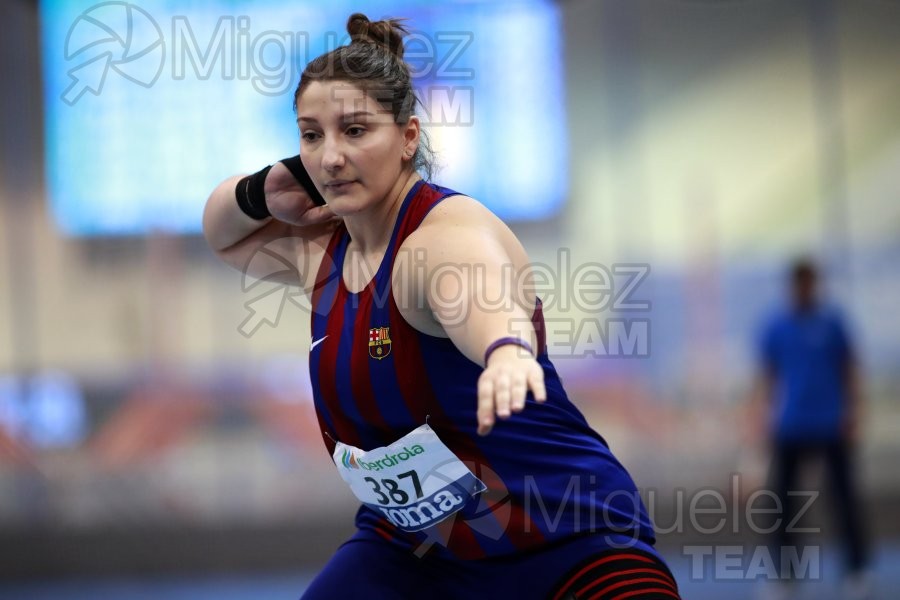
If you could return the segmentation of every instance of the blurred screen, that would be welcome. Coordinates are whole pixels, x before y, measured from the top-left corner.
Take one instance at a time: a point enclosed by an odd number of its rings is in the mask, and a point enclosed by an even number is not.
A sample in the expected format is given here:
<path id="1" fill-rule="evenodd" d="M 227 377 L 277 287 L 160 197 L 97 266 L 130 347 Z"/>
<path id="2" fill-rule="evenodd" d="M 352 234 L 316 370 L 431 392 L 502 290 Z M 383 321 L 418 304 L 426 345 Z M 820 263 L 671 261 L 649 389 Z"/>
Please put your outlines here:
<path id="1" fill-rule="evenodd" d="M 153 230 L 193 234 L 200 232 L 202 209 L 213 186 L 231 174 L 254 171 L 280 158 L 296 154 L 299 144 L 292 106 L 292 94 L 304 65 L 319 54 L 346 43 L 345 22 L 358 6 L 342 1 L 275 0 L 264 4 L 218 0 L 145 3 L 44 0 L 41 4 L 47 183 L 54 221 L 63 233 L 74 236 L 143 234 Z M 567 149 L 559 13 L 550 1 L 483 2 L 406 1 L 366 3 L 368 17 L 405 16 L 412 31 L 405 50 L 423 106 L 418 111 L 439 157 L 435 182 L 478 198 L 503 219 L 535 221 L 557 213 L 567 195 Z"/>

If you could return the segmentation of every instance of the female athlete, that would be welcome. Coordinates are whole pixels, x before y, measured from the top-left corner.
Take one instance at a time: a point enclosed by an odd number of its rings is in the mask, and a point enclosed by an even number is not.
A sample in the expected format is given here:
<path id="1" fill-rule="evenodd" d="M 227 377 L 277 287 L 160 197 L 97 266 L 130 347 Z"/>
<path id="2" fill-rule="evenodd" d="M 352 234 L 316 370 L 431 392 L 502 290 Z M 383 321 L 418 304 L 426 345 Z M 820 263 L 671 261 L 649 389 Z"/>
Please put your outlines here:
<path id="1" fill-rule="evenodd" d="M 305 593 L 307 599 L 470 598 L 634 599 L 679 598 L 675 580 L 654 549 L 654 531 L 632 479 L 569 399 L 547 354 L 540 301 L 535 296 L 526 253 L 512 231 L 477 200 L 429 182 L 432 159 L 414 109 L 417 101 L 403 54 L 404 26 L 397 20 L 372 21 L 357 13 L 347 21 L 351 42 L 313 60 L 304 70 L 294 97 L 301 153 L 252 175 L 228 178 L 211 193 L 204 214 L 204 235 L 218 256 L 233 267 L 300 286 L 312 303 L 310 365 L 316 412 L 326 445 L 342 478 L 361 501 L 354 535 L 339 548 Z M 272 255 L 285 257 L 298 268 L 289 274 Z"/>

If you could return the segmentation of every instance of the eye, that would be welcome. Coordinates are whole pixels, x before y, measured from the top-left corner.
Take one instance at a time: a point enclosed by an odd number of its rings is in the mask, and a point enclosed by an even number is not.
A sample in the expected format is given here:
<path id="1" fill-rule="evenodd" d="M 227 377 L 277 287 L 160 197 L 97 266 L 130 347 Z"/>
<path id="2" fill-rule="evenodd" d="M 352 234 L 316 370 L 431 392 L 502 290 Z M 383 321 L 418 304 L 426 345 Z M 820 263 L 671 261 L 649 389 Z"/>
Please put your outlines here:
<path id="1" fill-rule="evenodd" d="M 352 126 L 347 128 L 347 134 L 351 137 L 359 137 L 365 133 L 365 129 L 360 126 Z"/>
<path id="2" fill-rule="evenodd" d="M 319 136 L 318 132 L 310 131 L 306 131 L 301 134 L 301 140 L 308 142 L 313 142 L 317 140 Z"/>

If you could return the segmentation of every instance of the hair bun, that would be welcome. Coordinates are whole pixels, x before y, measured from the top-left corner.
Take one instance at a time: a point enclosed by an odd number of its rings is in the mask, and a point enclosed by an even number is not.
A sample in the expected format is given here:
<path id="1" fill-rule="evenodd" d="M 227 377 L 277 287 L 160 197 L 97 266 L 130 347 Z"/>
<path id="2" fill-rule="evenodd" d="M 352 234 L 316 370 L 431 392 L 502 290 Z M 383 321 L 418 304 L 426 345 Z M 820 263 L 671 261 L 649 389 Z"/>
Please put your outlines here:
<path id="1" fill-rule="evenodd" d="M 404 53 L 403 38 L 408 32 L 406 28 L 402 23 L 402 19 L 390 18 L 378 21 L 371 21 L 363 13 L 354 13 L 348 18 L 347 29 L 351 39 L 351 43 L 360 42 L 368 42 L 382 45 L 398 58 L 402 60 Z"/>

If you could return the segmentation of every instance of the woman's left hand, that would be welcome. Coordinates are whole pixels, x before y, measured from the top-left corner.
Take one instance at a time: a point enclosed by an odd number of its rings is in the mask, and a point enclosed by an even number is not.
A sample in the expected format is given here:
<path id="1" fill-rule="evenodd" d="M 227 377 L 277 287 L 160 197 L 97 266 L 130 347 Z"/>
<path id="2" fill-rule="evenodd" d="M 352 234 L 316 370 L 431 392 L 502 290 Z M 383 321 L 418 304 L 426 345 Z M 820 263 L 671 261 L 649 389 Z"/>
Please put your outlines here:
<path id="1" fill-rule="evenodd" d="M 478 403 L 477 414 L 479 435 L 487 435 L 491 430 L 495 421 L 495 415 L 503 419 L 510 417 L 512 413 L 523 411 L 528 390 L 533 393 L 535 401 L 543 403 L 546 399 L 546 392 L 542 367 L 531 354 L 519 346 L 510 344 L 499 348 L 492 352 L 485 368 L 478 381 Z"/>

